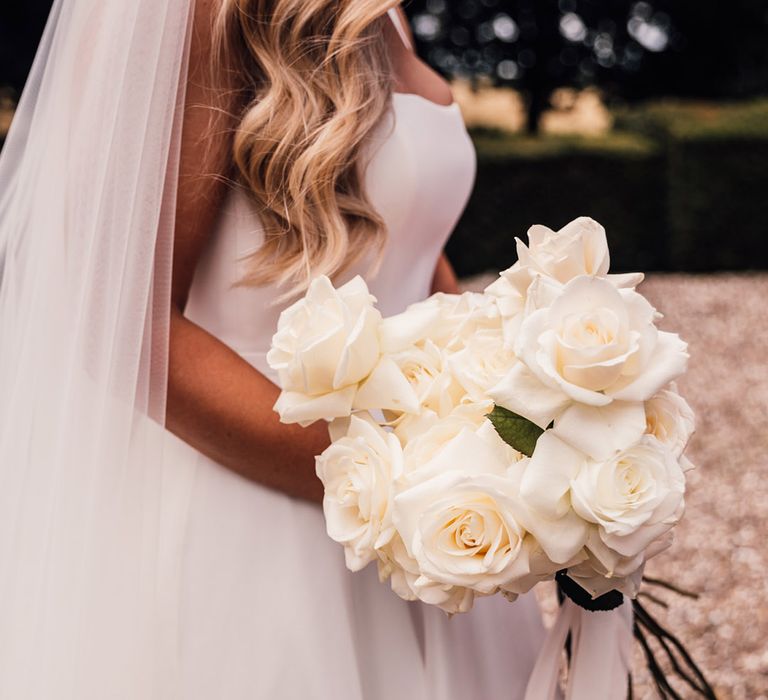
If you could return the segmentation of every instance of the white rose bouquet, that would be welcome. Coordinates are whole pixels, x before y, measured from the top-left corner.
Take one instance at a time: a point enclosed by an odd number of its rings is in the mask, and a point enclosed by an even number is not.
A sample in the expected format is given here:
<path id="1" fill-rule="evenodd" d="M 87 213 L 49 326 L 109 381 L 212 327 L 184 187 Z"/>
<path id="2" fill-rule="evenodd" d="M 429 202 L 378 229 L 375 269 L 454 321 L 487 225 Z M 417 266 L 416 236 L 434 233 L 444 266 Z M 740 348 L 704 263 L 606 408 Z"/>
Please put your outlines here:
<path id="1" fill-rule="evenodd" d="M 347 566 L 355 572 L 375 560 L 381 576 L 401 598 L 434 604 L 450 613 L 469 611 L 476 597 L 500 593 L 512 599 L 544 580 L 557 578 L 564 592 L 593 610 L 617 606 L 624 595 L 636 597 L 645 561 L 669 545 L 671 531 L 684 512 L 685 472 L 691 465 L 682 453 L 694 428 L 693 413 L 673 383 L 686 370 L 687 345 L 675 334 L 657 330 L 658 313 L 635 288 L 643 275 L 609 275 L 609 254 L 604 228 L 585 216 L 556 232 L 539 225 L 529 229 L 529 245 L 517 240 L 519 260 L 481 293 L 436 294 L 395 316 L 383 319 L 360 276 L 336 290 L 326 277 L 315 278 L 305 297 L 283 311 L 267 360 L 278 373 L 283 390 L 275 406 L 284 422 L 328 421 L 333 444 L 317 457 L 317 473 L 325 487 L 324 510 L 329 536 L 344 546 Z"/>
<path id="2" fill-rule="evenodd" d="M 323 506 L 329 537 L 343 545 L 347 567 L 354 572 L 376 561 L 380 576 L 401 598 L 433 604 L 451 614 L 470 610 L 476 597 L 500 593 L 512 601 L 541 581 L 556 579 L 562 596 L 586 610 L 610 610 L 637 596 L 645 562 L 670 545 L 673 528 L 683 515 L 686 471 L 692 467 L 683 452 L 694 429 L 694 415 L 674 383 L 687 368 L 687 343 L 655 326 L 660 315 L 636 289 L 643 274 L 610 275 L 606 233 L 596 221 L 582 216 L 556 232 L 540 225 L 530 228 L 528 245 L 517 239 L 518 260 L 481 293 L 436 294 L 384 319 L 360 276 L 336 289 L 325 276 L 314 279 L 305 297 L 282 312 L 267 360 L 278 373 L 283 392 L 274 406 L 283 422 L 305 424 L 327 420 L 332 443 L 316 460 L 316 471 L 325 488 Z M 635 601 L 635 634 L 642 638 L 641 626 L 680 651 L 690 672 L 682 678 L 706 698 L 711 689 L 682 646 Z M 654 660 L 648 662 L 658 683 L 666 683 Z M 554 627 L 574 631 L 574 622 Z"/>

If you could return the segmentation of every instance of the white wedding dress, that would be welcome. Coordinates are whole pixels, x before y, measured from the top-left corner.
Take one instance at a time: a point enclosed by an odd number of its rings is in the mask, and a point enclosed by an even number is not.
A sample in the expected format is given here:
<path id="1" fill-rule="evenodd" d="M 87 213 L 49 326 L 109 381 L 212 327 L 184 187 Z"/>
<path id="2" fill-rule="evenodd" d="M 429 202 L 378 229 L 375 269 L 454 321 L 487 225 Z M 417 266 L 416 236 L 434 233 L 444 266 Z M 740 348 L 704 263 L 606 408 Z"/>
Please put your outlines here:
<path id="1" fill-rule="evenodd" d="M 178 653 L 184 700 L 385 700 L 513 700 L 521 698 L 545 634 L 538 607 L 532 593 L 511 604 L 500 596 L 478 599 L 472 612 L 450 618 L 435 607 L 403 601 L 378 580 L 375 564 L 354 575 L 345 569 L 342 548 L 327 536 L 321 508 L 248 481 L 198 452 L 181 450 L 191 485 L 179 578 Z M 457 103 L 443 106 L 414 94 L 395 93 L 392 108 L 370 136 L 366 154 L 367 192 L 388 226 L 388 244 L 379 274 L 367 281 L 383 315 L 394 314 L 429 295 L 432 275 L 439 255 L 467 201 L 475 177 L 475 154 Z M 265 359 L 281 308 L 269 305 L 275 289 L 232 287 L 244 272 L 240 258 L 260 244 L 259 216 L 244 193 L 232 190 L 197 270 L 185 315 L 226 343 L 261 372 L 277 382 Z M 365 272 L 362 264 L 345 277 Z"/>

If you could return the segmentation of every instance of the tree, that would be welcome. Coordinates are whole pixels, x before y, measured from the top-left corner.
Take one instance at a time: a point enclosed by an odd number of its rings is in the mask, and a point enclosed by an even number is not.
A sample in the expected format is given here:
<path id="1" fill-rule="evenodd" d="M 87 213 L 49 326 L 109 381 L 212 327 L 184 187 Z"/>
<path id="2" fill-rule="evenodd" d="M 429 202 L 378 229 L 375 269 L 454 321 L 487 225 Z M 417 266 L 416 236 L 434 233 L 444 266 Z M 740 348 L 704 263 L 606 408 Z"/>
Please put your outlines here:
<path id="1" fill-rule="evenodd" d="M 527 96 L 527 129 L 536 132 L 541 114 L 548 106 L 551 94 L 557 87 L 599 85 L 607 95 L 635 99 L 664 95 L 709 96 L 741 96 L 768 91 L 768 14 L 764 0 L 733 0 L 726 5 L 715 0 L 644 0 L 628 2 L 620 0 L 412 0 L 406 7 L 415 31 L 419 51 L 437 71 L 449 78 L 464 77 L 476 84 L 483 77 L 495 85 L 517 87 Z"/>
<path id="2" fill-rule="evenodd" d="M 464 77 L 477 84 L 482 77 L 497 85 L 514 86 L 528 96 L 528 130 L 536 131 L 542 110 L 547 108 L 552 91 L 561 86 L 599 85 L 609 98 L 641 99 L 658 96 L 679 96 L 712 98 L 743 97 L 768 93 L 768 4 L 763 0 L 612 0 L 405 0 L 405 8 L 413 23 L 419 52 L 445 77 Z M 9 87 L 17 94 L 22 90 L 52 0 L 27 0 L 0 5 L 0 88 Z"/>

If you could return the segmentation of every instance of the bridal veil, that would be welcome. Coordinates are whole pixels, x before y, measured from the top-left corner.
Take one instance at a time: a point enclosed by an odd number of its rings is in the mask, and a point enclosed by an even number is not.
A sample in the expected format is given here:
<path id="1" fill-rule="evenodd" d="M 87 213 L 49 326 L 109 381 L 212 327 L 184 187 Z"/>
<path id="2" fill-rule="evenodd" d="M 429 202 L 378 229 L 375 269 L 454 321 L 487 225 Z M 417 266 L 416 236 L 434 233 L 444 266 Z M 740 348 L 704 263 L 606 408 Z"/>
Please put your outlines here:
<path id="1" fill-rule="evenodd" d="M 192 0 L 130 0 L 56 0 L 0 160 L 0 698 L 84 700 L 99 698 L 174 699 L 174 606 L 166 603 L 173 597 L 184 498 L 164 494 L 163 485 L 174 462 L 166 452 L 185 449 L 164 431 L 174 201 Z"/>

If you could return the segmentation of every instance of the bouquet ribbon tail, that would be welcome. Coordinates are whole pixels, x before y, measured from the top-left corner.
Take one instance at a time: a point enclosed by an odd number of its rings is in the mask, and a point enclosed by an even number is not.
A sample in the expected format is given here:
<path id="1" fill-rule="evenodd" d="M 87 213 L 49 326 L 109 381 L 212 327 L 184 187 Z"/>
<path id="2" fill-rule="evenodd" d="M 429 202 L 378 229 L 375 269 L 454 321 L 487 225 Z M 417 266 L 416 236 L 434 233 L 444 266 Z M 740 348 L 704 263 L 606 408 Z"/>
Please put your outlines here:
<path id="1" fill-rule="evenodd" d="M 633 643 L 632 602 L 627 600 L 613 610 L 602 612 L 587 611 L 566 598 L 561 605 L 556 619 L 543 644 L 527 686 L 525 700 L 554 700 L 562 697 L 559 687 L 560 668 L 563 650 L 570 634 L 570 665 L 565 696 L 565 700 L 623 700 L 627 697 L 628 681 L 631 664 Z"/>

